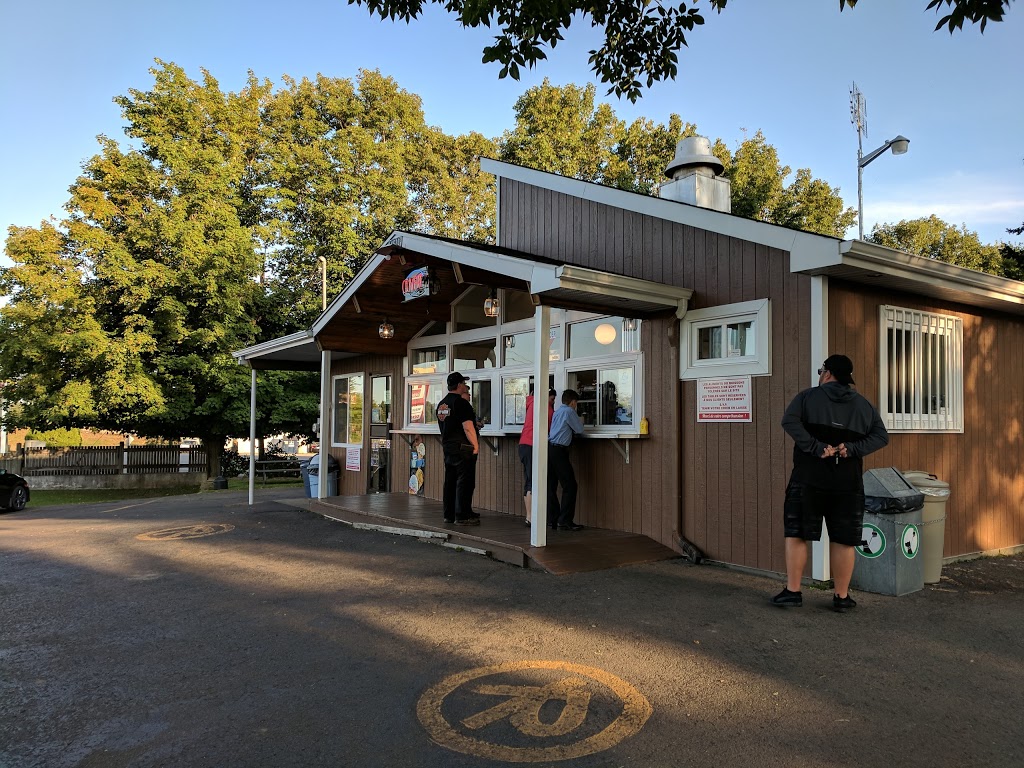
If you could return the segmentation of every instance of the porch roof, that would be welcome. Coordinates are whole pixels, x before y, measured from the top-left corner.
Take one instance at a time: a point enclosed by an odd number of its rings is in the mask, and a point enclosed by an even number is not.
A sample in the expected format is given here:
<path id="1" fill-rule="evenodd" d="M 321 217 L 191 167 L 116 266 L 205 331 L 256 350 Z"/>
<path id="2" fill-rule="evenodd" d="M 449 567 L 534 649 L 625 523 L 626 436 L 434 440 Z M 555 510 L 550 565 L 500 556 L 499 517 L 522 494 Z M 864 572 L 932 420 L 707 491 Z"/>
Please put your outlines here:
<path id="1" fill-rule="evenodd" d="M 360 354 L 405 355 L 406 345 L 431 319 L 448 320 L 449 307 L 462 292 L 472 285 L 520 290 L 532 294 L 537 303 L 559 308 L 612 313 L 637 318 L 684 313 L 693 291 L 608 272 L 590 269 L 500 247 L 396 230 L 375 252 L 365 266 L 330 304 L 310 329 L 234 352 L 237 361 L 258 369 L 286 369 L 319 370 L 320 351 L 331 350 L 335 358 Z M 431 267 L 440 277 L 440 293 L 411 301 L 402 300 L 401 282 L 411 270 L 424 266 Z M 395 328 L 393 339 L 379 339 L 378 326 L 386 319 Z"/>

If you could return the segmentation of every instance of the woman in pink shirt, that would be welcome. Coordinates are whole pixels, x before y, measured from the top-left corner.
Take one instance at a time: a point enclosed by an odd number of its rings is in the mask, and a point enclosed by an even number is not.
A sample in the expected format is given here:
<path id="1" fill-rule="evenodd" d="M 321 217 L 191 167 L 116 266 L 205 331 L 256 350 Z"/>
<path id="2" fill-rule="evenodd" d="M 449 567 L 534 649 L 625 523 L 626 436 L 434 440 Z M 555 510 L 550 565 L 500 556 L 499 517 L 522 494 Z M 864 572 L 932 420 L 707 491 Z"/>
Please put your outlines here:
<path id="1" fill-rule="evenodd" d="M 534 387 L 531 385 L 526 401 L 525 421 L 518 447 L 519 456 L 524 468 L 524 500 L 526 512 L 525 526 L 530 526 L 532 517 L 532 465 Z M 550 389 L 548 399 L 548 425 L 549 429 L 553 418 L 556 393 L 555 389 Z M 550 500 L 548 510 L 552 509 Z M 558 509 L 557 502 L 554 509 Z"/>

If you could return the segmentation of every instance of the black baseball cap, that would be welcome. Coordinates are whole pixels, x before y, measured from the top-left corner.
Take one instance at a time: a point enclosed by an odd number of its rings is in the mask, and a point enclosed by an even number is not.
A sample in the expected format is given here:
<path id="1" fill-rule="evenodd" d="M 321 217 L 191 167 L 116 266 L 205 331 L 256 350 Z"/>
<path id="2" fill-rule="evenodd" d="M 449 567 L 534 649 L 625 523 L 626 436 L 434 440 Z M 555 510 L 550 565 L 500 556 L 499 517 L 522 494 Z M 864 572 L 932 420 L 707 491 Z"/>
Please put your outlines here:
<path id="1" fill-rule="evenodd" d="M 458 385 L 464 382 L 468 383 L 471 380 L 458 372 L 453 372 L 447 376 L 447 386 L 449 391 L 453 391 Z"/>
<path id="2" fill-rule="evenodd" d="M 845 385 L 853 384 L 855 383 L 852 376 L 853 370 L 853 364 L 849 357 L 839 354 L 828 356 L 822 367 L 830 372 L 836 380 Z"/>
<path id="3" fill-rule="evenodd" d="M 548 393 L 549 397 L 555 397 L 557 396 L 557 392 L 554 388 L 550 388 Z"/>

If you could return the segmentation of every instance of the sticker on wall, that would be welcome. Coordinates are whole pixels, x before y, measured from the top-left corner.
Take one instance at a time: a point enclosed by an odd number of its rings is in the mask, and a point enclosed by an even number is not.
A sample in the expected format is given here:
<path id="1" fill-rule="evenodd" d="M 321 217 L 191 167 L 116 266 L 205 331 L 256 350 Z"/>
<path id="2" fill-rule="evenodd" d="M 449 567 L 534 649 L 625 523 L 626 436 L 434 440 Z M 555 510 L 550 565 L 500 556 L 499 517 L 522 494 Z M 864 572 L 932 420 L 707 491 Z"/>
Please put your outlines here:
<path id="1" fill-rule="evenodd" d="M 416 435 L 413 439 L 410 445 L 411 449 L 410 468 L 410 475 L 408 483 L 409 491 L 410 495 L 425 495 L 424 480 L 426 447 L 424 442 L 422 436 Z"/>
<path id="2" fill-rule="evenodd" d="M 879 556 L 884 552 L 886 544 L 885 537 L 881 529 L 870 523 L 864 523 L 862 529 L 862 540 L 861 545 L 856 548 L 861 555 L 868 558 L 875 558 Z"/>
<path id="3" fill-rule="evenodd" d="M 916 557 L 918 553 L 920 544 L 919 528 L 913 524 L 908 524 L 903 530 L 901 551 L 907 559 L 912 559 Z"/>

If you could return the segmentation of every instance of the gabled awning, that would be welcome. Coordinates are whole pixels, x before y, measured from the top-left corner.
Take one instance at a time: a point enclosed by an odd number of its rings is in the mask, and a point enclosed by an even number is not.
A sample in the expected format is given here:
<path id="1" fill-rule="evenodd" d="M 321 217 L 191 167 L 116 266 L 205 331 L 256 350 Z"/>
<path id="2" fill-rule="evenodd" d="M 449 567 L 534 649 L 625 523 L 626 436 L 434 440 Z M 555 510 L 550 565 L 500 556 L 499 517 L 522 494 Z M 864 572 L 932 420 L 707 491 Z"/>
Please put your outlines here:
<path id="1" fill-rule="evenodd" d="M 471 285 L 518 290 L 532 294 L 536 303 L 553 307 L 644 318 L 685 313 L 691 290 L 570 264 L 494 246 L 396 230 L 376 251 L 364 267 L 307 330 L 234 352 L 235 359 L 257 369 L 319 370 L 321 350 L 332 350 L 334 357 L 363 354 L 404 355 L 409 341 L 432 320 L 448 321 L 451 304 Z M 401 283 L 414 268 L 430 266 L 440 278 L 437 294 L 407 302 L 402 299 Z M 380 339 L 378 329 L 385 319 L 395 328 L 393 339 Z"/>

